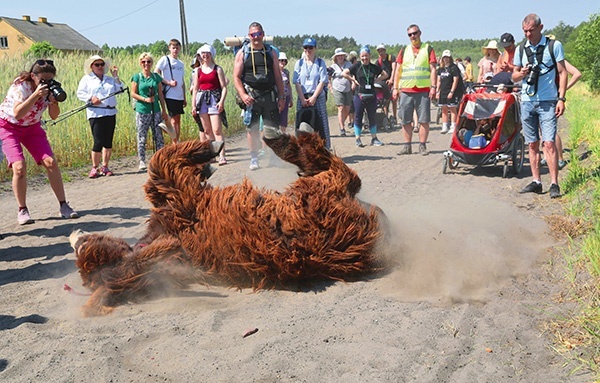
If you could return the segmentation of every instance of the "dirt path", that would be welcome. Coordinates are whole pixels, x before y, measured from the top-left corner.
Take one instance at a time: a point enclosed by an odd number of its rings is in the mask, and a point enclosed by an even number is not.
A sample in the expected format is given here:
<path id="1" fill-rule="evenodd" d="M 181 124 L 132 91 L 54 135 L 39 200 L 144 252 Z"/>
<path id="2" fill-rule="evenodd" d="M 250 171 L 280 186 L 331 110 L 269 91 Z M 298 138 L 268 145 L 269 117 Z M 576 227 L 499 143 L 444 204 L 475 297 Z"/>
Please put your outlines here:
<path id="1" fill-rule="evenodd" d="M 449 137 L 439 134 L 439 126 L 433 126 L 429 142 L 430 155 L 397 156 L 402 140 L 400 130 L 379 134 L 386 146 L 355 148 L 353 138 L 338 137 L 335 119 L 331 120 L 334 150 L 363 178 L 361 199 L 380 205 L 393 222 L 398 267 L 370 281 L 325 284 L 307 292 L 231 290 L 219 287 L 196 286 L 172 297 L 119 307 L 114 314 L 102 318 L 82 319 L 78 310 L 87 298 L 62 291 L 65 283 L 83 292 L 67 237 L 75 229 L 106 232 L 133 242 L 142 234 L 149 207 L 141 189 L 146 175 L 138 172 L 134 158 L 123 161 L 112 178 L 79 179 L 66 185 L 68 198 L 81 215 L 79 220 L 56 219 L 57 205 L 48 186 L 29 190 L 28 204 L 36 223 L 21 227 L 17 225 L 14 197 L 8 193 L 0 195 L 0 231 L 5 237 L 0 243 L 0 380 L 7 382 L 39 381 L 68 382 L 340 382 L 584 382 L 592 380 L 591 375 L 569 375 L 570 367 L 552 348 L 551 338 L 540 325 L 569 308 L 552 300 L 562 286 L 552 276 L 552 256 L 549 250 L 558 243 L 549 235 L 542 217 L 556 207 L 547 195 L 520 195 L 516 192 L 531 179 L 527 163 L 521 177 L 502 179 L 501 167 L 476 168 L 462 167 L 452 174 L 442 175 L 442 152 L 447 149 Z M 246 175 L 259 185 L 280 189 L 296 177 L 292 167 L 265 166 L 251 173 L 243 136 L 227 140 L 229 165 L 221 167 L 210 181 L 216 184 L 233 184 Z M 259 328 L 258 333 L 243 339 L 241 333 L 250 328 Z"/>

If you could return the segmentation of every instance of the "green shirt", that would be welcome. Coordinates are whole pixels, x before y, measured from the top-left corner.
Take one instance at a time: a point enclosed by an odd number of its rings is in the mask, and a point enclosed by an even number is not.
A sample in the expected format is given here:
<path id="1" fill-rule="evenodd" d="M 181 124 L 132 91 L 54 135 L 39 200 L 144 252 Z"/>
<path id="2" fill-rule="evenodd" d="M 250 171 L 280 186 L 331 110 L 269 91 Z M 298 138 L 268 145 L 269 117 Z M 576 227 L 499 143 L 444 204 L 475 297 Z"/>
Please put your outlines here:
<path id="1" fill-rule="evenodd" d="M 133 75 L 132 78 L 132 82 L 136 82 L 138 85 L 138 94 L 145 98 L 150 98 L 151 93 L 154 97 L 154 102 L 150 103 L 138 100 L 136 103 L 135 111 L 141 114 L 149 114 L 159 112 L 161 111 L 160 106 L 158 92 L 158 84 L 162 81 L 162 77 L 158 74 L 153 72 L 149 78 L 145 77 L 141 72 Z"/>

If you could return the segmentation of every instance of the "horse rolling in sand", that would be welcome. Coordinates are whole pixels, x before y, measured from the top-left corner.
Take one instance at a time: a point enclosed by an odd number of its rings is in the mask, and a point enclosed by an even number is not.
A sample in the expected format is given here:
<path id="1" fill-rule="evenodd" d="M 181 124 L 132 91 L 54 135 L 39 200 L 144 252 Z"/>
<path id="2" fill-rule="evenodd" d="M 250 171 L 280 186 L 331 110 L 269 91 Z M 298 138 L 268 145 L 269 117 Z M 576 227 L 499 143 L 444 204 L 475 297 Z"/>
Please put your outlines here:
<path id="1" fill-rule="evenodd" d="M 241 183 L 223 187 L 212 186 L 207 181 L 211 174 L 210 161 L 221 151 L 222 143 L 188 141 L 164 147 L 154 155 L 148 167 L 149 178 L 144 187 L 148 200 L 153 204 L 145 235 L 133 247 L 121 239 L 102 234 L 73 233 L 70 239 L 76 255 L 76 263 L 85 286 L 93 292 L 83 309 L 84 316 L 107 315 L 119 304 L 139 299 L 167 288 L 184 288 L 188 283 L 213 281 L 238 288 L 249 287 L 256 289 L 291 286 L 317 280 L 353 280 L 381 269 L 383 264 L 377 254 L 377 244 L 384 236 L 386 217 L 379 208 L 362 203 L 355 197 L 361 186 L 360 177 L 339 158 L 326 149 L 321 138 L 304 123 L 296 136 L 285 135 L 276 130 L 266 129 L 265 142 L 280 158 L 297 166 L 299 177 L 283 193 L 255 187 L 246 177 Z"/>

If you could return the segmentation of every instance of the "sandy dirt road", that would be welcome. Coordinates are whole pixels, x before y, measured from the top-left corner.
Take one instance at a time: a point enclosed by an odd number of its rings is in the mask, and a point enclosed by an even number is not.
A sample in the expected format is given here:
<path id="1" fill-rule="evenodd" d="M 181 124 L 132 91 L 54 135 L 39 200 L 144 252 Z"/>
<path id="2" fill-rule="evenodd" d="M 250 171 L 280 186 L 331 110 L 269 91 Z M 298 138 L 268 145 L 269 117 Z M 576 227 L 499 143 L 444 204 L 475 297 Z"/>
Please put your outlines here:
<path id="1" fill-rule="evenodd" d="M 68 198 L 82 216 L 76 220 L 57 219 L 57 204 L 47 185 L 29 189 L 28 204 L 36 223 L 18 227 L 14 197 L 7 191 L 0 196 L 0 269 L 0 380 L 4 382 L 461 382 L 589 382 L 593 378 L 583 372 L 569 374 L 573 367 L 552 349 L 552 336 L 544 331 L 543 323 L 572 308 L 552 299 L 563 287 L 552 249 L 560 245 L 549 233 L 543 217 L 556 210 L 548 195 L 521 195 L 516 192 L 531 180 L 527 163 L 521 176 L 503 179 L 501 167 L 474 168 L 463 165 L 451 174 L 442 174 L 442 152 L 448 148 L 449 137 L 440 134 L 440 126 L 433 126 L 428 144 L 431 155 L 397 156 L 402 140 L 400 130 L 379 134 L 386 146 L 357 148 L 352 137 L 338 137 L 336 122 L 332 119 L 333 144 L 337 154 L 362 177 L 361 199 L 379 205 L 391 219 L 396 266 L 370 280 L 347 283 L 321 283 L 305 291 L 240 291 L 219 287 L 196 286 L 168 297 L 121 306 L 111 315 L 98 318 L 82 318 L 79 310 L 87 298 L 63 291 L 65 283 L 83 292 L 67 237 L 74 229 L 109 233 L 133 243 L 143 232 L 149 209 L 141 188 L 147 175 L 138 172 L 135 159 L 125 159 L 114 165 L 114 177 L 91 180 L 82 177 L 66 185 Z M 227 138 L 229 164 L 220 168 L 210 181 L 215 184 L 231 184 L 249 176 L 257 185 L 281 189 L 296 177 L 294 168 L 261 159 L 261 170 L 248 171 L 249 158 L 244 137 Z M 244 339 L 241 334 L 255 327 L 258 332 Z M 544 173 L 545 189 L 550 185 Z"/>

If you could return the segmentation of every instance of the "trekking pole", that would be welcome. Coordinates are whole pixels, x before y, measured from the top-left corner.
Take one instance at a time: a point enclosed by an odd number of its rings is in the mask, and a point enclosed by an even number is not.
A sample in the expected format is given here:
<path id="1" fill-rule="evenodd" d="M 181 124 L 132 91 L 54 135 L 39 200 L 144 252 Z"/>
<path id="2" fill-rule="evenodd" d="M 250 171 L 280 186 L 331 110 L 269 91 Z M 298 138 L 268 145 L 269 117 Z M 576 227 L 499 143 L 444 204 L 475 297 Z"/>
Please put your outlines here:
<path id="1" fill-rule="evenodd" d="M 152 115 L 151 113 L 152 129 L 152 135 L 153 141 L 152 139 L 153 145 L 153 154 L 156 153 L 157 140 L 156 135 L 156 131 L 155 114 L 154 107 L 154 103 L 153 99 L 151 103 L 151 107 Z M 154 87 L 150 87 L 148 93 L 151 99 L 154 95 Z"/>
<path id="2" fill-rule="evenodd" d="M 92 107 L 93 105 L 90 100 L 86 104 L 66 112 L 61 115 L 55 120 L 41 120 L 43 126 L 53 126 L 62 121 L 68 118 L 89 107 Z M 129 87 L 125 87 L 121 89 L 110 94 L 98 100 L 103 101 L 114 96 L 122 93 L 127 92 L 130 100 Z"/>

